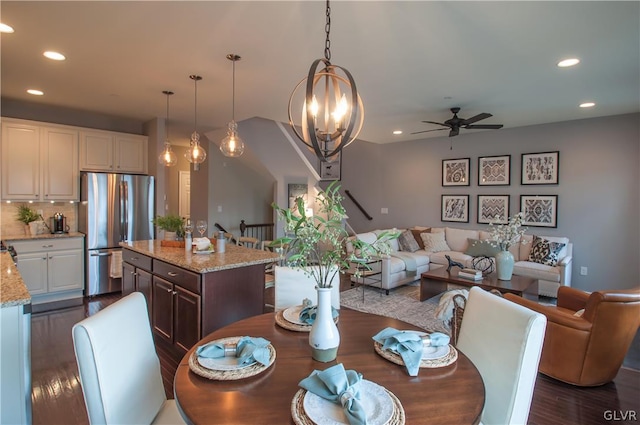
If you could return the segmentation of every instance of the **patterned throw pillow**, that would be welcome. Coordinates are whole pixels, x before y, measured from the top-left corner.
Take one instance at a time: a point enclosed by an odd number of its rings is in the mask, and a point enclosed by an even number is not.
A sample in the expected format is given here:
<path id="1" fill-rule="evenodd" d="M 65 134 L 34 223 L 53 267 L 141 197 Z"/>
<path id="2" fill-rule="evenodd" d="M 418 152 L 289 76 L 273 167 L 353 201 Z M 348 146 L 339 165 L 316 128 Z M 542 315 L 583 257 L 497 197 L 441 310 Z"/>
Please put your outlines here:
<path id="1" fill-rule="evenodd" d="M 447 244 L 445 240 L 445 233 L 421 233 L 421 237 L 423 241 L 425 247 L 425 251 L 429 252 L 433 252 L 450 251 L 450 248 Z"/>
<path id="2" fill-rule="evenodd" d="M 552 242 L 534 235 L 532 246 L 528 260 L 534 262 L 550 266 L 556 266 L 558 262 L 558 253 L 564 248 L 566 244 L 556 242 Z"/>
<path id="3" fill-rule="evenodd" d="M 404 230 L 398 238 L 398 243 L 401 251 L 411 252 L 415 252 L 420 248 L 414 237 L 412 232 L 409 230 Z"/>

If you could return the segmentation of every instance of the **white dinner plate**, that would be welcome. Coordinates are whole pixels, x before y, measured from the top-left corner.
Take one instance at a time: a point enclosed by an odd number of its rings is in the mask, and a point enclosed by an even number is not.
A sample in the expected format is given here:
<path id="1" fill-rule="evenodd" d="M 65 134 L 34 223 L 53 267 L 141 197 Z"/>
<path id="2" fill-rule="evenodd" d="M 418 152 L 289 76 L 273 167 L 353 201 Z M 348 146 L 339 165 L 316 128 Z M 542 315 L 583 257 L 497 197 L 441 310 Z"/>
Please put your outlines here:
<path id="1" fill-rule="evenodd" d="M 300 320 L 299 316 L 301 312 L 305 306 L 301 305 L 289 307 L 283 311 L 283 317 L 289 322 L 299 325 L 306 325 L 310 326 L 309 324 L 304 322 Z"/>
<path id="2" fill-rule="evenodd" d="M 370 381 L 362 380 L 360 383 L 360 401 L 364 408 L 368 425 L 384 425 L 392 418 L 394 411 L 394 403 L 384 387 Z M 341 406 L 320 397 L 308 391 L 303 398 L 303 408 L 308 417 L 317 425 L 340 425 L 349 424 L 348 420 Z"/>
<path id="3" fill-rule="evenodd" d="M 246 364 L 238 364 L 239 359 L 235 357 L 206 358 L 197 356 L 197 360 L 200 365 L 210 370 L 227 371 L 239 370 L 250 366 L 256 362 Z M 224 338 L 210 342 L 211 343 L 218 343 L 235 342 L 240 338 L 234 337 Z"/>

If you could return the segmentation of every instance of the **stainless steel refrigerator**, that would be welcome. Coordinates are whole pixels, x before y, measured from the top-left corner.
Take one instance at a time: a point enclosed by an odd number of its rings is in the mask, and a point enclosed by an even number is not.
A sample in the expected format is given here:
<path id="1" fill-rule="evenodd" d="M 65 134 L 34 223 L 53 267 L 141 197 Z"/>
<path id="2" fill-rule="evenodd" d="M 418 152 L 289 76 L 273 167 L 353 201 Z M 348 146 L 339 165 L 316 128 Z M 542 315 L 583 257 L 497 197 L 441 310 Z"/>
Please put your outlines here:
<path id="1" fill-rule="evenodd" d="M 86 259 L 85 263 L 86 277 L 85 296 L 91 296 L 120 291 L 122 287 L 122 252 L 119 243 L 124 241 L 149 240 L 154 238 L 154 227 L 151 221 L 154 216 L 154 176 L 86 172 L 81 174 L 81 199 L 78 216 L 79 220 L 78 229 L 86 235 Z"/>

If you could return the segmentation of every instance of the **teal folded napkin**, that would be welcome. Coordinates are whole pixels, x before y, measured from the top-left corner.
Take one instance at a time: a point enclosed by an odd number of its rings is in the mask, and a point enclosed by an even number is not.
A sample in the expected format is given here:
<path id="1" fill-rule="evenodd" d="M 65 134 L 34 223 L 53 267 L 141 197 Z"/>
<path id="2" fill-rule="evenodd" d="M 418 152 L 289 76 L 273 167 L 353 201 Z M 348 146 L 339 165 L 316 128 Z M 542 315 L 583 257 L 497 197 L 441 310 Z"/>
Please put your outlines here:
<path id="1" fill-rule="evenodd" d="M 401 331 L 388 327 L 372 337 L 373 340 L 381 344 L 384 350 L 391 350 L 397 353 L 401 356 L 410 376 L 417 376 L 423 352 L 423 341 L 418 333 L 411 331 Z"/>
<path id="2" fill-rule="evenodd" d="M 430 340 L 430 346 L 438 347 L 441 346 L 445 346 L 449 344 L 450 340 L 450 336 L 443 333 L 437 332 L 433 332 L 429 334 Z"/>
<path id="3" fill-rule="evenodd" d="M 255 338 L 253 337 L 243 336 L 237 341 L 236 355 L 239 365 L 248 365 L 257 362 L 265 366 L 269 364 L 270 354 L 268 347 L 270 341 L 260 337 Z M 196 348 L 196 353 L 198 357 L 209 358 L 221 358 L 225 356 L 224 344 L 219 342 L 212 342 Z"/>
<path id="4" fill-rule="evenodd" d="M 345 370 L 343 365 L 339 363 L 322 371 L 314 370 L 310 375 L 299 382 L 300 387 L 322 398 L 342 406 L 347 417 L 350 425 L 362 425 L 366 424 L 366 414 L 360 400 L 359 388 L 362 378 L 361 374 L 353 370 Z"/>
<path id="5" fill-rule="evenodd" d="M 302 322 L 310 325 L 314 323 L 317 315 L 317 305 L 312 305 L 312 301 L 308 299 L 304 299 L 302 305 L 305 307 L 300 311 L 299 316 L 299 320 Z M 332 306 L 331 308 L 332 312 L 332 316 L 334 320 L 338 317 L 339 313 L 337 309 Z"/>

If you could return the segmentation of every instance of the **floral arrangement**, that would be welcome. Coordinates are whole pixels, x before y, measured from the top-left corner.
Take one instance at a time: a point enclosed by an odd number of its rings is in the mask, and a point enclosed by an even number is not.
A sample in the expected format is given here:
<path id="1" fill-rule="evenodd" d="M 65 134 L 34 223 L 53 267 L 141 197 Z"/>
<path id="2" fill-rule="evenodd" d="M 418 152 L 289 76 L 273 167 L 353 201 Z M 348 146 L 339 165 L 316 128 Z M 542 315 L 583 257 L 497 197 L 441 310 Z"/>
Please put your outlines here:
<path id="1" fill-rule="evenodd" d="M 519 213 L 509 218 L 508 223 L 504 224 L 494 225 L 492 221 L 489 225 L 490 227 L 489 231 L 491 235 L 489 239 L 494 247 L 499 247 L 502 251 L 507 251 L 510 247 L 516 243 L 526 243 L 522 238 L 527 229 L 522 227 L 522 222 L 524 215 L 521 211 Z"/>
<path id="2" fill-rule="evenodd" d="M 273 203 L 272 207 L 276 210 L 280 219 L 284 220 L 286 236 L 273 241 L 270 246 L 287 246 L 288 254 L 287 263 L 291 266 L 302 270 L 310 277 L 314 279 L 319 288 L 326 288 L 331 287 L 331 282 L 336 273 L 343 272 L 348 268 L 350 261 L 367 262 L 371 255 L 388 253 L 390 249 L 388 241 L 400 235 L 389 232 L 382 232 L 375 243 L 371 244 L 358 240 L 352 241 L 354 252 L 360 253 L 357 259 L 354 254 L 346 256 L 345 245 L 348 234 L 344 227 L 343 221 L 347 218 L 346 211 L 342 205 L 343 196 L 339 193 L 340 186 L 334 181 L 316 197 L 317 213 L 309 216 L 302 198 L 297 198 L 295 206 L 290 209 L 284 209 Z"/>
<path id="3" fill-rule="evenodd" d="M 32 222 L 39 220 L 40 216 L 37 212 L 25 204 L 21 204 L 16 206 L 17 210 L 16 219 L 21 222 L 27 225 Z"/>

